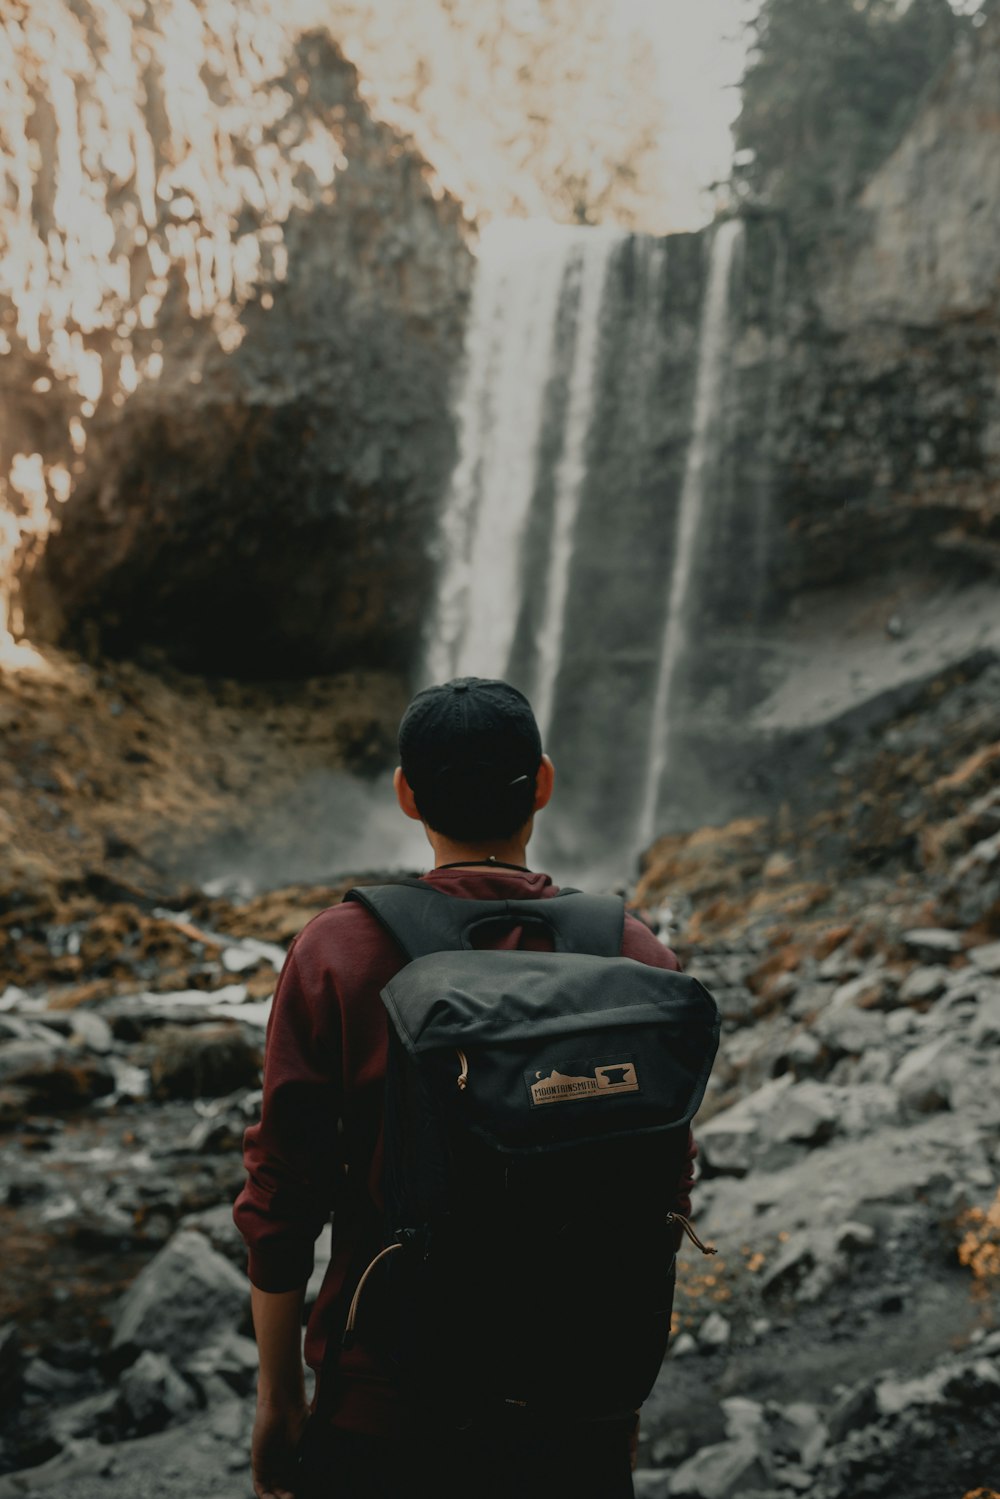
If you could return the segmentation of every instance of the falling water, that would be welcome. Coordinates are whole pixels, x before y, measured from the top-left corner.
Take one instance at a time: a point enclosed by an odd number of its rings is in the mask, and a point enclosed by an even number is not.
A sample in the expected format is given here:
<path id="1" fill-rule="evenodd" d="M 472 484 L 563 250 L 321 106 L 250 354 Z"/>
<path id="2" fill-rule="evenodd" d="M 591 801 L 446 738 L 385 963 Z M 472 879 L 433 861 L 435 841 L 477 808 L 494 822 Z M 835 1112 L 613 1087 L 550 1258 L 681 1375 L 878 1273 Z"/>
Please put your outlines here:
<path id="1" fill-rule="evenodd" d="M 731 544 L 745 533 L 744 515 L 729 516 L 722 451 L 730 436 L 718 416 L 733 320 L 726 305 L 740 226 L 725 224 L 714 233 L 706 282 L 701 242 L 685 235 L 669 240 L 523 222 L 492 227 L 482 238 L 458 410 L 459 454 L 441 518 L 438 596 L 428 624 L 422 678 L 426 682 L 465 674 L 506 677 L 528 693 L 557 766 L 559 793 L 540 825 L 535 852 L 549 868 L 579 879 L 581 867 L 613 879 L 624 871 L 636 831 L 645 845 L 654 835 L 668 754 L 676 774 L 685 734 L 669 739 L 698 610 L 722 619 L 732 593 L 725 578 L 746 573 L 746 555 Z"/>
<path id="2" fill-rule="evenodd" d="M 556 472 L 552 532 L 545 592 L 545 604 L 536 641 L 538 669 L 532 698 L 543 741 L 548 742 L 558 671 L 562 661 L 570 571 L 581 493 L 587 471 L 587 443 L 593 408 L 601 310 L 609 258 L 618 237 L 591 231 L 575 250 L 580 263 L 580 282 L 575 341 L 561 456 Z"/>
<path id="3" fill-rule="evenodd" d="M 637 828 L 637 844 L 646 848 L 655 835 L 660 792 L 669 757 L 671 730 L 667 717 L 675 675 L 687 645 L 688 601 L 697 539 L 718 416 L 719 399 L 727 366 L 730 274 L 735 250 L 742 231 L 742 222 L 735 220 L 721 224 L 713 239 L 708 285 L 702 312 L 692 431 L 688 448 L 667 599 L 667 609 L 651 715 L 646 778 Z"/>
<path id="4" fill-rule="evenodd" d="M 514 221 L 493 225 L 483 233 L 466 345 L 466 375 L 458 416 L 460 452 L 443 512 L 441 575 L 436 610 L 428 631 L 424 677 L 437 682 L 456 675 L 505 676 L 517 621 L 522 578 L 521 544 L 534 490 L 537 452 L 556 333 L 556 313 L 572 231 L 552 224 Z"/>

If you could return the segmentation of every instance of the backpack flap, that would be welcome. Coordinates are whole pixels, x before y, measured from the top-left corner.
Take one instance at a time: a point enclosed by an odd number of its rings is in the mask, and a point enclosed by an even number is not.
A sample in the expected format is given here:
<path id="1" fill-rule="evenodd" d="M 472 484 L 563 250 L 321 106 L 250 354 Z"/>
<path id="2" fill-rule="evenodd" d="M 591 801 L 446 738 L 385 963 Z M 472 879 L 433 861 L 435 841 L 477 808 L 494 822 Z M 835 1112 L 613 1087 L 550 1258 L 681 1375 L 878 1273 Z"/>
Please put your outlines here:
<path id="1" fill-rule="evenodd" d="M 695 978 L 626 959 L 564 953 L 482 950 L 431 954 L 408 964 L 381 993 L 396 1035 L 419 1075 L 427 1098 L 445 1125 L 471 1131 L 501 1153 L 544 1153 L 567 1145 L 686 1128 L 700 1106 L 719 1041 L 719 1015 L 713 999 Z"/>

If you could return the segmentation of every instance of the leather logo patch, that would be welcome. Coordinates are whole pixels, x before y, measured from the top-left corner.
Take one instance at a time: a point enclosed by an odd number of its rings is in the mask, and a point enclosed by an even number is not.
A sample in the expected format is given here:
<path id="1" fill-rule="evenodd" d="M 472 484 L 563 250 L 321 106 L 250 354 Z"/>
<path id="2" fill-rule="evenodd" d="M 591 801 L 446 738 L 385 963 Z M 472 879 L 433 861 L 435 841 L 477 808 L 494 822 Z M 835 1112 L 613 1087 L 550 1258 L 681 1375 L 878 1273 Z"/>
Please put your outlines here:
<path id="1" fill-rule="evenodd" d="M 533 1079 L 527 1079 L 533 1106 L 574 1101 L 581 1099 L 604 1098 L 624 1093 L 640 1092 L 636 1068 L 630 1058 L 615 1062 L 593 1063 L 568 1063 L 566 1073 L 554 1068 L 549 1074 L 538 1070 Z"/>

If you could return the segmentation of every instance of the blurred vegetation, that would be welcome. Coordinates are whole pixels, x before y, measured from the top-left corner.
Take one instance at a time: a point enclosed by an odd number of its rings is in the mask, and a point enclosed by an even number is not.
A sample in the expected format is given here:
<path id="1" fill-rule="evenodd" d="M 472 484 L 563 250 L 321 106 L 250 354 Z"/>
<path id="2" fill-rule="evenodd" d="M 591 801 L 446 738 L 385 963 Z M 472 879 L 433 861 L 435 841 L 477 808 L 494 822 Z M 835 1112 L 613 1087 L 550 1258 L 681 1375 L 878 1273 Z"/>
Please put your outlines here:
<path id="1" fill-rule="evenodd" d="M 805 249 L 817 241 L 842 214 L 909 125 L 928 86 L 947 63 L 961 35 L 971 31 L 1000 7 L 994 0 L 961 6 L 942 0 L 824 0 L 764 0 L 751 27 L 751 48 L 742 84 L 742 109 L 735 126 L 734 186 L 739 200 L 765 204 L 785 212 L 794 238 Z"/>

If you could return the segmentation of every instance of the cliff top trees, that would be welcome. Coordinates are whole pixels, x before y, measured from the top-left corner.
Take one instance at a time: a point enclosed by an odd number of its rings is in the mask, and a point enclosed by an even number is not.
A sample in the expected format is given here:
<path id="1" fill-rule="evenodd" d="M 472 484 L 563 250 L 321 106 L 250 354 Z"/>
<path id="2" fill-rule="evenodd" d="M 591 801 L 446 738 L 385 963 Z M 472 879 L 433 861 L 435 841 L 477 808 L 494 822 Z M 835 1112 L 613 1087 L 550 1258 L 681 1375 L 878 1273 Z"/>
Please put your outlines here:
<path id="1" fill-rule="evenodd" d="M 784 0 L 764 0 L 752 28 L 752 48 L 742 86 L 742 109 L 735 128 L 737 163 L 734 179 L 740 195 L 765 201 L 786 211 L 800 242 L 813 241 L 831 219 L 842 212 L 905 129 L 927 84 L 949 57 L 959 33 L 972 19 L 959 14 L 944 0 Z"/>

